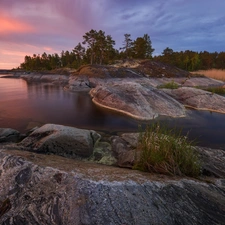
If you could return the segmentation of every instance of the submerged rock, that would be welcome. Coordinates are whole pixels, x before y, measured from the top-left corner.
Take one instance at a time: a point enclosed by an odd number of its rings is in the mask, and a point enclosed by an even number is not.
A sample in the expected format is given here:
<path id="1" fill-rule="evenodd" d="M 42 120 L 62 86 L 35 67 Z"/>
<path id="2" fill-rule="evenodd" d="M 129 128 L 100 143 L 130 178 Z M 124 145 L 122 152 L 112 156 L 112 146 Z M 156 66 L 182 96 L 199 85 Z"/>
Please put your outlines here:
<path id="1" fill-rule="evenodd" d="M 18 144 L 19 147 L 24 149 L 30 151 L 41 153 L 50 154 L 50 153 L 59 155 L 64 156 L 74 157 L 78 156 L 85 157 L 89 157 L 93 152 L 94 145 L 97 139 L 101 136 L 94 131 L 81 129 L 70 127 L 60 125 L 50 124 L 45 125 L 36 129 L 27 137 L 23 141 Z"/>
<path id="2" fill-rule="evenodd" d="M 122 82 L 107 83 L 103 86 L 99 85 L 91 90 L 90 94 L 94 103 L 103 107 L 116 111 L 120 112 L 137 119 L 144 120 L 150 120 L 157 117 L 159 115 L 164 115 L 172 117 L 181 117 L 185 116 L 185 109 L 182 105 L 162 91 L 155 88 L 149 85 L 142 81 L 142 84 L 124 79 L 120 81 Z"/>
<path id="3" fill-rule="evenodd" d="M 180 179 L 164 176 L 153 175 L 136 171 L 81 162 L 74 160 L 56 156 L 36 154 L 31 152 L 5 151 L 0 150 L 0 175 L 1 179 L 0 186 L 0 224 L 48 224 L 55 225 L 64 224 L 69 225 L 112 224 L 136 224 L 140 225 L 153 224 L 165 224 L 169 225 L 178 224 L 224 224 L 225 218 L 225 180 L 219 179 L 206 182 L 190 179 Z"/>

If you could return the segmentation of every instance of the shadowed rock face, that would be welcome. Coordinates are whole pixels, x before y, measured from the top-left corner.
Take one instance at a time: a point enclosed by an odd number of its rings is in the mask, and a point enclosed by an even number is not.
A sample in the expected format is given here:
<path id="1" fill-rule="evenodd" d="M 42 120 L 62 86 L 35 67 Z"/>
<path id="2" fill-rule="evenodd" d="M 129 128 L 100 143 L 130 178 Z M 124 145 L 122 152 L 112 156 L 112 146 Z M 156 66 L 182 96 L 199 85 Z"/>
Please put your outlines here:
<path id="1" fill-rule="evenodd" d="M 93 149 L 95 141 L 101 136 L 94 131 L 74 128 L 60 125 L 51 124 L 47 124 L 32 132 L 28 137 L 18 144 L 19 147 L 27 150 L 36 152 L 40 153 L 44 153 L 48 154 L 53 153 L 58 155 L 74 157 L 78 156 L 85 157 L 89 157 L 93 153 Z"/>
<path id="2" fill-rule="evenodd" d="M 94 103 L 106 108 L 121 112 L 135 118 L 143 120 L 150 120 L 160 115 L 164 115 L 174 117 L 180 117 L 185 116 L 185 108 L 175 100 L 167 95 L 162 91 L 154 88 L 147 83 L 141 84 L 124 79 L 120 82 L 110 83 L 105 82 L 104 87 L 100 85 L 90 91 L 91 96 Z"/>
<path id="3" fill-rule="evenodd" d="M 9 128 L 0 128 L 0 143 L 3 142 L 16 142 L 20 140 L 21 140 L 21 133 L 20 135 L 19 131 Z"/>
<path id="4" fill-rule="evenodd" d="M 181 87 L 183 88 L 173 89 L 175 90 L 164 89 L 165 92 L 172 97 L 181 103 L 187 106 L 195 108 L 201 110 L 207 110 L 214 111 L 222 113 L 225 113 L 225 98 L 222 96 L 206 91 L 194 88 L 188 87 Z"/>
<path id="5" fill-rule="evenodd" d="M 54 156 L 36 154 L 27 152 L 11 151 L 5 152 L 0 150 L 0 176 L 1 180 L 0 185 L 0 224 L 41 224 L 53 225 L 60 224 L 70 225 L 109 224 L 137 224 L 141 225 L 152 224 L 165 224 L 169 225 L 180 224 L 224 224 L 225 218 L 225 180 L 216 180 L 209 183 L 186 179 L 174 179 L 164 176 L 155 176 L 144 173 L 111 167 L 107 167 L 94 164 L 80 162 L 70 159 Z"/>
<path id="6" fill-rule="evenodd" d="M 21 78 L 29 82 L 50 82 L 56 84 L 64 85 L 68 83 L 69 79 L 69 77 L 68 75 L 64 75 L 52 74 L 54 75 L 46 74 L 26 74 L 24 75 L 20 75 Z"/>

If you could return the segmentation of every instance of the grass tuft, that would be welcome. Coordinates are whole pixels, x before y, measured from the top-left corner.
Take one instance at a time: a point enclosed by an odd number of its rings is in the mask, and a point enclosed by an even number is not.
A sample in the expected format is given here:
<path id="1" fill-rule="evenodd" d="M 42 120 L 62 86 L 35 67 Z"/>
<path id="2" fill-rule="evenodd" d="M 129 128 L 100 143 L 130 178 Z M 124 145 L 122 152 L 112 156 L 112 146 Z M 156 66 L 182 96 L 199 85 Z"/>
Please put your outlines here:
<path id="1" fill-rule="evenodd" d="M 205 89 L 204 90 L 217 94 L 222 95 L 224 95 L 225 93 L 225 88 L 221 87 L 209 87 Z"/>
<path id="2" fill-rule="evenodd" d="M 170 175 L 174 175 L 196 177 L 200 175 L 201 169 L 200 162 L 197 153 L 193 149 L 193 142 L 188 141 L 187 136 L 181 136 L 180 132 L 163 127 L 157 123 L 147 127 L 145 131 L 140 133 L 139 143 L 137 149 L 137 153 L 140 153 L 135 165 L 134 168 L 142 171 L 146 171 L 150 172 Z"/>
<path id="3" fill-rule="evenodd" d="M 179 85 L 173 81 L 166 83 L 158 86 L 158 88 L 163 89 L 161 88 L 171 89 L 175 89 L 179 88 Z"/>

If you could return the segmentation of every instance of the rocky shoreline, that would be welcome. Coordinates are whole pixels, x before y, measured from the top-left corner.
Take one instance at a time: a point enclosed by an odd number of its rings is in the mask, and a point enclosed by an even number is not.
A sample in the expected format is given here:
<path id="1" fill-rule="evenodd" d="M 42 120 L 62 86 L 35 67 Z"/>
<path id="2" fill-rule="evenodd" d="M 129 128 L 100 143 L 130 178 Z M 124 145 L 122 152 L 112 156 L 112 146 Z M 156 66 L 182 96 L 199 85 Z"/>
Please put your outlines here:
<path id="1" fill-rule="evenodd" d="M 199 154 L 202 162 L 202 175 L 197 179 L 185 177 L 175 177 L 145 173 L 139 171 L 127 169 L 133 166 L 135 158 L 135 148 L 138 143 L 138 133 L 129 133 L 118 136 L 111 136 L 106 139 L 96 132 L 53 124 L 46 124 L 25 136 L 12 129 L 0 129 L 1 146 L 0 151 L 0 224 L 7 224 L 129 224 L 222 224 L 225 220 L 225 152 L 221 150 L 195 147 Z"/>
<path id="2" fill-rule="evenodd" d="M 72 75 L 50 74 L 21 74 L 20 77 L 28 82 L 50 82 L 56 85 L 61 85 L 66 91 L 82 91 L 89 92 L 92 99 L 93 103 L 101 107 L 122 113 L 130 117 L 140 120 L 150 120 L 161 115 L 171 117 L 182 117 L 186 116 L 185 107 L 201 110 L 213 111 L 221 113 L 225 113 L 225 97 L 203 90 L 208 87 L 224 87 L 225 82 L 201 76 L 197 77 L 185 71 L 174 69 L 167 75 L 165 69 L 154 68 L 156 74 L 152 75 L 152 68 L 146 71 L 147 65 L 143 69 L 138 63 L 135 68 L 108 66 L 87 66 L 80 69 L 77 73 Z M 158 87 L 169 83 L 173 83 L 177 85 L 178 89 L 162 89 Z M 174 72 L 174 76 L 170 75 Z"/>
<path id="3" fill-rule="evenodd" d="M 189 224 L 225 224 L 225 154 L 223 150 L 198 147 L 193 147 L 199 154 L 202 164 L 202 175 L 197 178 L 180 177 L 152 174 L 131 170 L 135 161 L 139 133 L 127 133 L 106 137 L 93 130 L 86 130 L 54 124 L 46 124 L 41 127 L 36 127 L 26 134 L 22 134 L 18 131 L 8 128 L 0 128 L 0 224 L 11 224 L 15 225 L 26 224 L 63 224 L 67 225 L 94 224 Z M 217 111 L 225 114 L 225 102 L 224 97 L 194 87 L 224 87 L 224 82 L 204 77 L 192 77 L 188 72 L 151 62 L 137 63 L 132 69 L 129 64 L 117 66 L 87 66 L 80 69 L 75 75 L 24 74 L 16 75 L 30 82 L 49 82 L 55 85 L 60 85 L 67 91 L 83 91 L 90 92 L 90 96 L 95 104 L 121 112 L 136 119 L 150 120 L 160 115 L 171 117 L 184 117 L 186 113 L 185 107 L 193 107 L 199 110 Z M 170 82 L 176 83 L 179 87 L 175 89 L 159 89 L 160 85 Z"/>

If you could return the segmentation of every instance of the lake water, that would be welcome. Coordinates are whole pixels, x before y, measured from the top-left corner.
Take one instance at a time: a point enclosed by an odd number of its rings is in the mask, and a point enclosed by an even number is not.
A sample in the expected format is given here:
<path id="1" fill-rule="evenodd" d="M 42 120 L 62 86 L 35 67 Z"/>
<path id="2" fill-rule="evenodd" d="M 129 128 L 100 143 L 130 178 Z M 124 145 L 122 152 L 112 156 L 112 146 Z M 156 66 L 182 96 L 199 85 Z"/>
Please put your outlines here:
<path id="1" fill-rule="evenodd" d="M 87 93 L 74 93 L 65 91 L 59 86 L 55 86 L 45 83 L 28 83 L 22 79 L 4 78 L 0 74 L 0 127 L 8 127 L 16 129 L 21 132 L 25 132 L 35 126 L 40 126 L 46 123 L 52 123 L 66 125 L 81 128 L 93 129 L 97 131 L 103 131 L 111 134 L 115 134 L 118 132 L 137 131 L 142 122 L 131 119 L 121 114 L 100 108 L 92 103 L 91 99 Z M 205 111 L 187 110 L 187 117 L 174 119 L 161 117 L 157 119 L 163 123 L 167 123 L 171 127 L 175 127 L 182 130 L 183 134 L 188 134 L 189 138 L 196 141 L 199 145 L 225 149 L 225 115 L 217 113 Z"/>

